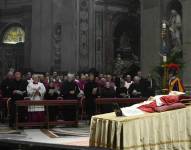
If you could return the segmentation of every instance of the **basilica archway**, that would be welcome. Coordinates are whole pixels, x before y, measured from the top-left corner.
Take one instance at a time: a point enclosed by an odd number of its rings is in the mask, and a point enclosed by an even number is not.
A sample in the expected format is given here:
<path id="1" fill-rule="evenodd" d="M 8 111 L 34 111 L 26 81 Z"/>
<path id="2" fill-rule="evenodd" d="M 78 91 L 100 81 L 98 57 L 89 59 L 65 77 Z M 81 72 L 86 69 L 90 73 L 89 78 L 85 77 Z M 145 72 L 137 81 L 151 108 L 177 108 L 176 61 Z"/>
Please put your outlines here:
<path id="1" fill-rule="evenodd" d="M 21 70 L 22 71 L 24 67 L 24 50 L 25 36 L 25 32 L 23 27 L 19 24 L 11 24 L 7 26 L 6 26 L 3 31 L 1 36 L 0 51 L 1 55 L 0 56 L 0 60 L 2 63 L 2 70 L 0 73 L 0 77 L 2 78 L 7 72 L 10 68 L 13 68 L 17 70 Z"/>
<path id="2" fill-rule="evenodd" d="M 135 68 L 130 66 L 133 64 L 137 66 L 135 67 L 139 67 L 140 57 L 141 54 L 140 49 L 140 25 L 141 21 L 140 16 L 140 4 L 139 0 L 135 0 L 137 1 L 133 1 L 129 2 L 129 11 L 124 13 L 118 13 L 114 15 L 113 14 L 112 25 L 112 46 L 113 54 L 113 58 L 115 61 L 117 57 L 120 53 L 122 59 L 126 62 L 126 68 L 123 70 L 127 70 L 124 72 L 132 72 L 132 71 L 128 69 L 133 68 Z"/>
<path id="3" fill-rule="evenodd" d="M 176 10 L 182 17 L 182 5 L 180 1 L 178 0 L 172 0 L 168 3 L 167 8 L 167 12 L 166 16 L 169 16 L 170 15 L 170 11 L 173 9 Z"/>
<path id="4" fill-rule="evenodd" d="M 122 53 L 123 57 L 126 59 L 126 55 L 128 52 L 126 53 L 125 49 L 119 49 L 122 48 L 127 48 L 128 50 L 128 44 L 124 42 L 124 44 L 121 48 L 120 41 L 121 37 L 123 33 L 127 35 L 126 37 L 129 38 L 130 51 L 132 51 L 135 56 L 139 59 L 140 59 L 140 8 L 140 1 L 138 0 L 127 0 L 129 1 L 124 0 L 112 2 L 106 1 L 108 0 L 104 0 L 96 3 L 95 23 L 96 43 L 96 66 L 99 70 L 106 72 L 113 72 L 113 66 L 115 62 L 116 57 L 118 53 Z M 97 67 L 98 66 L 103 66 L 101 67 Z"/>
<path id="5" fill-rule="evenodd" d="M 115 27 L 113 33 L 113 43 L 114 57 L 118 54 L 122 53 L 120 54 L 122 55 L 125 60 L 127 56 L 126 56 L 128 52 L 131 52 L 139 58 L 140 58 L 140 22 L 138 18 L 133 16 L 129 16 L 126 18 L 122 18 Z"/>

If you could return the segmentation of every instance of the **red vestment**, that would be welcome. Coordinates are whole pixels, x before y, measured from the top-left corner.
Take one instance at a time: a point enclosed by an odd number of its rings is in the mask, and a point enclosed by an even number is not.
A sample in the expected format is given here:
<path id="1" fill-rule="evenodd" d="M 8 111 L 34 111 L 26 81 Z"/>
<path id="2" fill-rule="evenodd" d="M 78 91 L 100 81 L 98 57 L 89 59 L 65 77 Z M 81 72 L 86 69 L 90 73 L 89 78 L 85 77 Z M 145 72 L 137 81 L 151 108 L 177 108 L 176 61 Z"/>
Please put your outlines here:
<path id="1" fill-rule="evenodd" d="M 165 106 L 174 104 L 180 102 L 180 98 L 179 96 L 169 95 L 167 96 L 162 96 L 160 99 L 162 103 L 162 106 Z M 159 107 L 161 106 L 157 106 L 156 101 L 156 100 L 154 101 L 149 104 L 143 105 L 138 107 L 138 109 L 139 109 L 146 112 L 150 112 L 151 113 L 156 111 L 154 110 L 158 107 Z"/>

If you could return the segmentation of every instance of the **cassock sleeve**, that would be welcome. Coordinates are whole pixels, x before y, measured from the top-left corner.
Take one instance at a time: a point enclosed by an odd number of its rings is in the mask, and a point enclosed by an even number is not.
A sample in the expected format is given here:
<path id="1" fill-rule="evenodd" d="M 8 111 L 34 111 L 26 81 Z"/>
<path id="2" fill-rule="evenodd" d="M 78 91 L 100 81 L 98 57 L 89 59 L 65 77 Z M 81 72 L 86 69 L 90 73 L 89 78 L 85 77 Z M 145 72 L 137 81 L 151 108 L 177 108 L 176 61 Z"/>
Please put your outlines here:
<path id="1" fill-rule="evenodd" d="M 134 84 L 131 84 L 128 90 L 129 95 L 132 96 L 132 93 L 134 89 Z"/>
<path id="2" fill-rule="evenodd" d="M 78 95 L 80 91 L 78 86 L 75 82 L 75 95 L 77 96 Z"/>

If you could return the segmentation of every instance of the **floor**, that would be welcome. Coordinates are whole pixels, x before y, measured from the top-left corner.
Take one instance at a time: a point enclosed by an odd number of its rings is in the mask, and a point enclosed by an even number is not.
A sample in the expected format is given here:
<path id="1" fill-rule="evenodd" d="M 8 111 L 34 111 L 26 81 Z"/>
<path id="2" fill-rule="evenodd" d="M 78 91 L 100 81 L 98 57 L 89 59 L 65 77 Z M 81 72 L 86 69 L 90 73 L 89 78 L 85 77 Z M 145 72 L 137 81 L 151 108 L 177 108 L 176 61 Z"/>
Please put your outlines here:
<path id="1" fill-rule="evenodd" d="M 11 130 L 8 128 L 6 124 L 0 124 L 0 139 L 4 139 L 15 140 L 31 142 L 43 143 L 54 144 L 66 145 L 81 146 L 89 146 L 89 125 L 85 122 L 80 122 L 79 125 L 80 126 L 75 128 L 65 127 L 56 127 L 50 130 L 44 129 L 31 129 L 15 130 Z"/>

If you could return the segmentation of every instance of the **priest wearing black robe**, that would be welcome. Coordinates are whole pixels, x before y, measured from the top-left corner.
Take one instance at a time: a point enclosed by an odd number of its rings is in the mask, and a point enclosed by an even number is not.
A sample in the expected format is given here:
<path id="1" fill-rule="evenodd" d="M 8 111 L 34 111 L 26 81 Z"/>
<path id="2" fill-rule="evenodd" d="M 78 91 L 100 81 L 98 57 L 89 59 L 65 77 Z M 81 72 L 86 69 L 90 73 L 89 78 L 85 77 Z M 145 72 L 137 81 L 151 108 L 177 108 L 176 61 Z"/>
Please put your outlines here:
<path id="1" fill-rule="evenodd" d="M 114 98 L 116 94 L 116 92 L 114 88 L 111 84 L 111 82 L 106 82 L 104 87 L 102 87 L 99 91 L 99 96 L 102 98 Z"/>
<path id="2" fill-rule="evenodd" d="M 100 88 L 98 96 L 102 98 L 115 98 L 116 94 L 116 92 L 111 82 L 106 82 L 104 87 Z M 103 113 L 107 113 L 112 112 L 113 105 L 109 104 L 107 105 L 105 105 L 101 106 L 101 112 Z"/>
<path id="3" fill-rule="evenodd" d="M 131 98 L 139 98 L 143 96 L 143 87 L 140 81 L 141 80 L 139 76 L 135 76 L 134 79 L 134 83 L 131 84 L 128 90 L 128 92 Z"/>
<path id="4" fill-rule="evenodd" d="M 11 87 L 13 83 L 13 76 L 14 78 L 13 72 L 8 72 L 8 73 L 6 77 L 2 82 L 1 84 L 1 88 L 2 96 L 8 98 L 10 98 L 12 95 L 12 91 Z"/>
<path id="5" fill-rule="evenodd" d="M 89 119 L 91 119 L 91 115 L 92 117 L 95 113 L 95 98 L 97 97 L 98 87 L 97 83 L 95 82 L 95 78 L 94 74 L 90 74 L 89 76 L 89 80 L 85 85 L 84 93 L 85 95 L 85 99 L 86 107 L 88 118 Z"/>
<path id="6" fill-rule="evenodd" d="M 72 74 L 68 74 L 67 80 L 63 83 L 62 90 L 62 95 L 64 99 L 68 100 L 73 99 L 77 99 L 77 96 L 79 93 L 80 92 L 78 87 L 75 81 L 74 80 L 74 75 Z"/>
<path id="7" fill-rule="evenodd" d="M 56 86 L 53 84 L 55 83 L 51 81 L 48 85 L 46 89 L 45 99 L 48 100 L 56 100 L 60 95 L 60 89 Z"/>
<path id="8" fill-rule="evenodd" d="M 60 95 L 60 89 L 56 86 L 55 86 L 53 81 L 51 81 L 48 85 L 46 89 L 45 99 L 48 100 L 57 100 L 57 99 Z M 53 106 L 49 106 L 49 118 L 51 121 L 55 121 L 56 119 L 57 114 L 58 116 L 57 111 L 57 107 Z"/>
<path id="9" fill-rule="evenodd" d="M 75 81 L 74 80 L 74 75 L 72 74 L 68 74 L 67 79 L 63 84 L 61 92 L 62 96 L 64 100 L 74 100 L 78 99 L 79 89 Z M 63 109 L 63 119 L 67 121 L 71 121 L 76 119 L 76 108 L 73 106 L 65 106 Z"/>
<path id="10" fill-rule="evenodd" d="M 15 79 L 14 79 L 12 84 L 11 87 L 12 91 L 11 95 L 11 99 L 9 107 L 10 112 L 9 116 L 10 115 L 9 121 L 9 125 L 10 127 L 14 127 L 15 120 L 16 108 L 15 102 L 18 100 L 23 100 L 26 95 L 27 97 L 26 87 L 27 89 L 28 82 L 24 80 L 22 80 L 21 75 L 21 73 L 19 72 L 15 72 Z M 19 117 L 20 121 L 21 121 L 25 120 L 26 114 L 24 110 L 26 109 L 20 109 L 19 113 L 20 119 Z"/>

